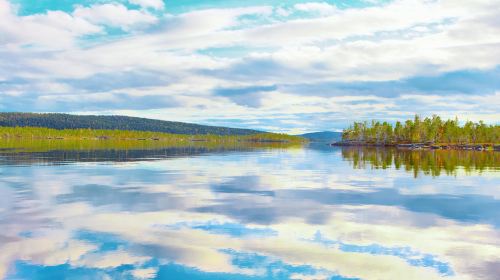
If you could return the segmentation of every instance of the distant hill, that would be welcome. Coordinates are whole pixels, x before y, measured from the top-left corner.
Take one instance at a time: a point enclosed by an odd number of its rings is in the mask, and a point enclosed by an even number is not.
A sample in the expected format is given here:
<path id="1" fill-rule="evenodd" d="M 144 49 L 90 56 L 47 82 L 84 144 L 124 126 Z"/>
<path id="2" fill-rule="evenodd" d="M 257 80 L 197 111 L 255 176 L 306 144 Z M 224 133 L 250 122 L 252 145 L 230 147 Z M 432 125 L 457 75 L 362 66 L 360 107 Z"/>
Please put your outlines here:
<path id="1" fill-rule="evenodd" d="M 249 135 L 258 133 L 262 133 L 262 131 L 214 126 L 210 126 L 188 123 L 167 121 L 143 118 L 124 116 L 107 116 L 85 115 L 78 115 L 51 113 L 46 114 L 30 113 L 0 113 L 0 126 L 13 127 L 17 126 L 22 127 L 28 126 L 35 127 L 41 127 L 57 129 L 78 129 L 83 128 L 98 129 L 121 130 L 150 131 L 177 134 L 202 134 L 225 135 Z"/>
<path id="2" fill-rule="evenodd" d="M 306 138 L 313 142 L 333 142 L 340 141 L 342 137 L 342 132 L 341 132 L 322 131 L 324 132 L 318 132 L 308 133 L 300 135 L 297 135 Z"/>

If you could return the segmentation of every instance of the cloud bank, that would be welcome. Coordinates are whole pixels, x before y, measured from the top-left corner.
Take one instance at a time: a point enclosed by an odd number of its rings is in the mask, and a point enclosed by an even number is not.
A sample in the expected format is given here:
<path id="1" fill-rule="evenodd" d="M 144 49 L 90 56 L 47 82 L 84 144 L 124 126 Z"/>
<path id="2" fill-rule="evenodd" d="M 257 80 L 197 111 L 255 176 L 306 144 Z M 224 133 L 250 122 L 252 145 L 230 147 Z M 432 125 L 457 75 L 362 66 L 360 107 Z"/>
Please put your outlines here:
<path id="1" fill-rule="evenodd" d="M 0 111 L 24 111 L 120 114 L 221 125 L 226 125 L 292 132 L 342 128 L 351 121 L 375 118 L 392 121 L 418 114 L 427 115 L 435 113 L 443 116 L 497 122 L 499 118 L 500 88 L 498 82 L 500 58 L 500 8 L 491 1 L 468 1 L 464 3 L 449 0 L 427 1 L 404 0 L 388 1 L 368 1 L 349 6 L 334 2 L 296 1 L 292 4 L 267 1 L 249 1 L 239 5 L 230 1 L 210 2 L 200 1 L 189 6 L 155 0 L 71 1 L 71 5 L 58 5 L 45 1 L 35 4 L 22 0 L 0 0 Z"/>

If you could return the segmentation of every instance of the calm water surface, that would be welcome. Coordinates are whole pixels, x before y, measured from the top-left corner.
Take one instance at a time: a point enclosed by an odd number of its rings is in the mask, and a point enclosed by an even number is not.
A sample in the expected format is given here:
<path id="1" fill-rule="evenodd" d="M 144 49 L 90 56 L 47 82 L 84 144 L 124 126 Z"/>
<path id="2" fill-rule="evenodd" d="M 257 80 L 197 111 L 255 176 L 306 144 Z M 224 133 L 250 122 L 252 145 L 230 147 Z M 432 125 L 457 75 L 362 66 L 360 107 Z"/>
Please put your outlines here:
<path id="1" fill-rule="evenodd" d="M 486 152 L 426 151 L 406 152 L 391 150 L 333 148 L 320 145 L 315 147 L 257 150 L 184 148 L 118 151 L 114 150 L 80 151 L 20 152 L 7 149 L 0 151 L 0 279 L 361 279 L 500 279 L 500 153 Z"/>

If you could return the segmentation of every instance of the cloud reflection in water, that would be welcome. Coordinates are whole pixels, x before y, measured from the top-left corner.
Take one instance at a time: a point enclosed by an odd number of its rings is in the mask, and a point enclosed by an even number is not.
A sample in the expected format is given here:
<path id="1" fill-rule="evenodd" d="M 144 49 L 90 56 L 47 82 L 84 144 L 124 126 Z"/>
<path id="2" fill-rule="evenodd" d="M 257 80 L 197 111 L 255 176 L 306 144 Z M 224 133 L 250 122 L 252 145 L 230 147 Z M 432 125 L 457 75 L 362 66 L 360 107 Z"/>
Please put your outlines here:
<path id="1" fill-rule="evenodd" d="M 62 165 L 26 164 L 25 158 L 23 166 L 8 164 L 1 167 L 0 190 L 2 205 L 0 209 L 0 276 L 7 279 L 252 279 L 401 279 L 424 279 L 458 278 L 463 279 L 494 279 L 499 273 L 500 237 L 499 224 L 500 208 L 497 166 L 467 173 L 442 174 L 433 177 L 424 175 L 414 178 L 413 173 L 400 169 L 354 168 L 338 149 L 311 149 L 267 150 L 250 152 L 212 153 L 195 157 L 190 156 L 116 163 L 78 162 Z"/>

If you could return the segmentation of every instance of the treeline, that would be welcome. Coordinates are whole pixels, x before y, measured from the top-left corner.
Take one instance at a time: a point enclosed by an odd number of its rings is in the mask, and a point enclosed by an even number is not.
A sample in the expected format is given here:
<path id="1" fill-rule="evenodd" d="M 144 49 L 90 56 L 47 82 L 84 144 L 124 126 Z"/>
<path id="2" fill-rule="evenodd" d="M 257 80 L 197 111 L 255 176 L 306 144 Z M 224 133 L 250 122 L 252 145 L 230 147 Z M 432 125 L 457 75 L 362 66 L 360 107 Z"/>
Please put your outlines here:
<path id="1" fill-rule="evenodd" d="M 55 129 L 39 127 L 0 127 L 0 138 L 7 139 L 34 139 L 75 140 L 145 140 L 158 141 L 178 144 L 179 143 L 200 142 L 223 143 L 246 142 L 269 142 L 296 143 L 305 142 L 304 138 L 285 134 L 271 133 L 260 133 L 248 135 L 228 135 L 196 134 L 192 135 L 186 134 L 177 134 L 146 131 L 118 130 L 80 129 Z"/>
<path id="2" fill-rule="evenodd" d="M 494 144 L 500 142 L 500 125 L 487 125 L 482 121 L 476 122 L 468 121 L 461 125 L 457 119 L 442 120 L 439 116 L 434 115 L 423 119 L 420 116 L 416 115 L 413 120 L 407 120 L 403 123 L 398 121 L 393 125 L 387 122 L 380 122 L 374 120 L 370 122 L 356 122 L 342 132 L 342 140 L 346 142 L 353 141 L 362 143 L 381 144 L 420 143 L 430 142 L 435 143 L 457 144 L 486 143 Z"/>
<path id="3" fill-rule="evenodd" d="M 0 126 L 9 127 L 42 127 L 56 129 L 85 129 L 108 130 L 123 130 L 146 131 L 159 132 L 175 134 L 190 134 L 195 135 L 200 134 L 223 135 L 249 135 L 263 132 L 254 130 L 201 125 L 188 123 L 167 121 L 124 116 L 106 116 L 84 115 L 76 115 L 52 113 L 47 114 L 29 113 L 0 113 Z"/>

